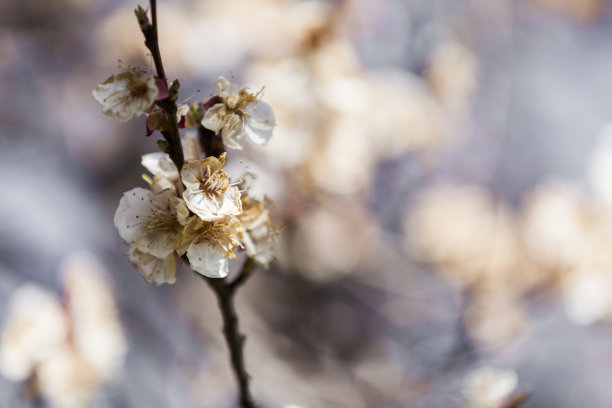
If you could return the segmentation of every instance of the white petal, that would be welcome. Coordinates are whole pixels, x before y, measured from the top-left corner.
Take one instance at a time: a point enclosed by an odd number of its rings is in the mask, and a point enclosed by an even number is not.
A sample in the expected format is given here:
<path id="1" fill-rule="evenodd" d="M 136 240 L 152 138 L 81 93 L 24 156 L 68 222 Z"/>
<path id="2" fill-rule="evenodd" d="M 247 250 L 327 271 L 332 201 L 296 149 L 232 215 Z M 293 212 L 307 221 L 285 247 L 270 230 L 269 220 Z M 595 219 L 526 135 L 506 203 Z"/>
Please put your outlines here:
<path id="1" fill-rule="evenodd" d="M 132 248 L 129 254 L 130 261 L 133 265 L 148 282 L 160 285 L 164 283 L 173 284 L 176 280 L 175 274 L 176 270 L 175 256 L 172 254 L 163 259 L 158 258 L 134 248 Z"/>
<path id="2" fill-rule="evenodd" d="M 260 102 L 249 104 L 245 109 L 248 114 L 245 121 L 244 129 L 250 140 L 254 143 L 262 145 L 266 143 L 271 138 L 275 124 L 275 119 L 274 114 L 270 106 L 264 102 Z"/>
<path id="3" fill-rule="evenodd" d="M 174 192 L 165 190 L 157 194 L 149 190 L 138 187 L 123 194 L 114 218 L 114 223 L 122 238 L 139 249 L 160 258 L 165 258 L 175 249 L 178 238 L 177 231 L 160 231 L 148 226 L 155 213 L 174 213 L 176 202 L 172 199 Z"/>
<path id="4" fill-rule="evenodd" d="M 181 178 L 183 183 L 187 189 L 194 190 L 198 190 L 201 183 L 201 181 L 204 177 L 204 173 L 206 170 L 201 160 L 196 160 L 194 161 L 188 161 L 183 165 L 181 173 Z"/>
<path id="5" fill-rule="evenodd" d="M 224 99 L 230 95 L 238 92 L 238 88 L 237 84 L 232 82 L 221 76 L 215 82 L 215 91 L 217 95 Z"/>
<path id="6" fill-rule="evenodd" d="M 184 192 L 183 197 L 188 208 L 195 214 L 199 216 L 202 220 L 209 221 L 220 219 L 228 215 L 237 215 L 241 213 L 242 209 L 241 210 L 240 192 L 237 187 L 233 186 L 228 188 L 224 194 L 211 196 L 199 190 L 195 190 L 189 189 Z"/>
<path id="7" fill-rule="evenodd" d="M 245 143 L 248 135 L 244 131 L 244 122 L 242 118 L 236 114 L 231 113 L 226 119 L 225 125 L 222 130 L 222 136 L 223 142 L 225 146 L 234 149 L 241 149 Z"/>
<path id="8" fill-rule="evenodd" d="M 226 106 L 222 102 L 214 105 L 206 111 L 203 118 L 201 122 L 202 126 L 208 129 L 213 131 L 217 134 L 221 130 L 222 126 L 220 119 L 220 110 Z"/>
<path id="9" fill-rule="evenodd" d="M 175 166 L 170 157 L 167 153 L 159 152 L 154 152 L 142 156 L 141 163 L 147 170 L 155 176 L 159 176 L 173 180 L 178 179 L 178 171 Z"/>
<path id="10" fill-rule="evenodd" d="M 183 138 L 182 143 L 183 147 L 184 159 L 186 161 L 199 160 L 201 157 L 201 151 L 199 143 L 197 137 L 197 133 L 187 133 Z"/>
<path id="11" fill-rule="evenodd" d="M 229 260 L 204 242 L 201 241 L 192 243 L 187 251 L 187 256 L 193 270 L 205 276 L 213 278 L 223 278 L 228 275 L 229 267 L 228 269 Z"/>

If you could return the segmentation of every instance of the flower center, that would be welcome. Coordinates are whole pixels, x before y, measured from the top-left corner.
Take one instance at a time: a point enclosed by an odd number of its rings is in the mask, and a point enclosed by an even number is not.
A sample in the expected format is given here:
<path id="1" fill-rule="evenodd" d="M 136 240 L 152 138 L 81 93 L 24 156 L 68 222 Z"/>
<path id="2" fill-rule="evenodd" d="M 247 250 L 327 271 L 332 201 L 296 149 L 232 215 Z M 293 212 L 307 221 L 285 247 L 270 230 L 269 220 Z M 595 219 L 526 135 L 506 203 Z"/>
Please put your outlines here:
<path id="1" fill-rule="evenodd" d="M 204 192 L 212 196 L 217 195 L 223 194 L 228 189 L 229 185 L 226 174 L 223 170 L 218 171 L 210 175 L 210 169 L 204 176 L 201 181 L 200 185 L 200 189 Z"/>
<path id="2" fill-rule="evenodd" d="M 146 229 L 153 229 L 157 231 L 173 231 L 180 227 L 176 214 L 169 208 L 165 209 L 161 209 L 153 208 L 151 214 L 143 218 L 146 223 Z"/>
<path id="3" fill-rule="evenodd" d="M 149 90 L 149 86 L 147 82 L 142 80 L 136 79 L 133 80 L 128 83 L 128 88 L 130 93 L 133 98 L 141 98 L 145 96 Z"/>

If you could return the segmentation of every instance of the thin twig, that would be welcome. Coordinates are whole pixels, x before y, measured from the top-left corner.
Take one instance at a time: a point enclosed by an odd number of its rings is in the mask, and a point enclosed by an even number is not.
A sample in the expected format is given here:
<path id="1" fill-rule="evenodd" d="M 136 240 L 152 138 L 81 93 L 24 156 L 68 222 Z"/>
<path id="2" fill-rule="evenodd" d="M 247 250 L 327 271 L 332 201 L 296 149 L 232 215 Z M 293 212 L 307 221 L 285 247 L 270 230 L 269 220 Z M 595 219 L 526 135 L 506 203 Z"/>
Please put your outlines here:
<path id="1" fill-rule="evenodd" d="M 245 337 L 240 332 L 238 319 L 234 305 L 234 295 L 237 289 L 253 272 L 255 265 L 256 264 L 248 257 L 243 267 L 240 276 L 230 283 L 223 279 L 208 278 L 199 274 L 213 290 L 216 296 L 221 311 L 223 322 L 223 332 L 230 354 L 231 363 L 234 375 L 238 383 L 239 391 L 239 402 L 241 408 L 256 408 L 257 405 L 250 391 L 249 384 L 249 376 L 246 370 L 244 362 L 244 347 Z"/>
<path id="2" fill-rule="evenodd" d="M 206 156 L 211 156 L 218 157 L 225 151 L 225 147 L 223 144 L 222 138 L 213 131 L 206 128 L 200 124 L 198 127 L 198 133 L 200 144 Z"/>
<path id="3" fill-rule="evenodd" d="M 169 122 L 169 131 L 163 132 L 162 133 L 170 148 L 169 155 L 180 172 L 184 163 L 183 151 L 178 126 L 176 115 L 177 114 L 176 97 L 178 90 L 178 82 L 174 81 L 172 88 L 175 92 L 170 92 L 168 98 L 162 100 L 157 102 L 158 106 L 163 109 Z M 145 38 L 145 45 L 150 50 L 158 76 L 166 87 L 168 82 L 163 65 L 161 54 L 159 47 L 158 35 L 157 16 L 156 0 L 150 0 L 151 18 L 151 22 L 149 22 L 145 11 L 139 6 L 135 11 L 142 32 Z"/>
<path id="4" fill-rule="evenodd" d="M 157 17 L 156 0 L 150 0 L 151 13 L 152 19 L 152 32 L 150 37 L 146 39 L 145 43 L 152 53 L 158 77 L 167 82 L 167 79 L 163 65 L 159 48 L 158 34 L 157 23 Z"/>

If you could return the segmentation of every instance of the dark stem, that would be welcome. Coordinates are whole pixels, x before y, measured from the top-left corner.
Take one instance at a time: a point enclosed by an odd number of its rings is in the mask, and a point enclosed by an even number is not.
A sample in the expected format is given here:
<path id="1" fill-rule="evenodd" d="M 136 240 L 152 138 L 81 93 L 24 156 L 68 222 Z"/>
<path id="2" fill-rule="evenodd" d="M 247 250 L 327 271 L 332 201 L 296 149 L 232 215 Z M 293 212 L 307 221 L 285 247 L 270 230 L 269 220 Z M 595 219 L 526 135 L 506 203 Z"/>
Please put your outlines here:
<path id="1" fill-rule="evenodd" d="M 157 23 L 157 19 L 156 0 L 150 0 L 151 13 L 152 19 L 152 28 L 150 36 L 146 36 L 145 43 L 146 47 L 151 51 L 158 77 L 167 82 L 167 79 L 163 65 L 159 48 L 158 36 Z"/>
<path id="2" fill-rule="evenodd" d="M 224 144 L 220 135 L 216 135 L 215 132 L 206 128 L 200 124 L 198 127 L 198 133 L 200 144 L 206 156 L 210 156 L 219 157 L 225 150 Z"/>
<path id="3" fill-rule="evenodd" d="M 169 154 L 180 173 L 184 162 L 184 157 L 176 115 L 177 113 L 176 99 L 178 92 L 178 81 L 174 81 L 170 90 L 168 98 L 158 101 L 157 105 L 164 110 L 169 122 L 169 131 L 162 133 L 170 148 Z M 140 6 L 136 9 L 136 13 L 141 29 L 145 38 L 145 45 L 150 50 L 158 76 L 166 86 L 168 83 L 163 64 L 159 47 L 158 37 L 157 16 L 156 0 L 150 0 L 151 18 L 151 22 L 149 22 L 145 12 Z"/>
<path id="4" fill-rule="evenodd" d="M 221 311 L 223 323 L 223 332 L 230 354 L 230 358 L 233 371 L 239 387 L 239 403 L 241 408 L 256 408 L 257 405 L 249 389 L 249 376 L 245 367 L 243 354 L 245 338 L 240 332 L 238 319 L 234 305 L 234 295 L 237 289 L 253 272 L 255 263 L 248 257 L 241 272 L 240 276 L 230 283 L 223 279 L 209 278 L 199 274 L 213 290 L 217 298 L 218 304 Z"/>
<path id="5" fill-rule="evenodd" d="M 170 149 L 169 153 L 170 157 L 180 172 L 184 163 L 184 157 L 177 119 L 177 107 L 175 103 L 169 101 L 166 103 L 158 103 L 158 105 L 164 109 L 168 118 L 169 126 L 169 132 L 161 132 L 169 145 Z"/>

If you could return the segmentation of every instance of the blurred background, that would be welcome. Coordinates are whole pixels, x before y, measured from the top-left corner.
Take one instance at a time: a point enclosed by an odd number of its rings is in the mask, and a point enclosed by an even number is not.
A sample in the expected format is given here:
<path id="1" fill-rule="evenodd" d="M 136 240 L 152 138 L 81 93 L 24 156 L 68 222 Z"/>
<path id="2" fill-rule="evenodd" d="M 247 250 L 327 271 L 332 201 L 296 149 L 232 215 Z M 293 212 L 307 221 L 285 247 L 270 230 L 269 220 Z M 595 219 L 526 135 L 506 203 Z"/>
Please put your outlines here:
<path id="1" fill-rule="evenodd" d="M 269 270 L 260 270 L 236 297 L 242 331 L 247 335 L 246 358 L 255 394 L 263 407 L 342 408 L 450 407 L 501 408 L 512 392 L 528 394 L 527 407 L 607 408 L 612 405 L 612 249 L 612 46 L 612 18 L 608 0 L 184 0 L 159 2 L 160 45 L 168 77 L 181 79 L 181 99 L 206 100 L 218 75 L 265 90 L 263 99 L 273 107 L 278 124 L 269 145 L 229 152 L 229 174 L 235 178 L 252 174 L 254 196 L 267 195 L 275 201 L 277 221 L 282 227 L 277 260 Z M 57 380 L 43 406 L 72 407 L 234 407 L 235 388 L 214 296 L 205 283 L 185 269 L 178 272 L 176 285 L 156 287 L 147 283 L 130 265 L 112 218 L 122 192 L 144 184 L 139 156 L 156 150 L 157 135 L 145 138 L 144 116 L 123 124 L 103 115 L 90 90 L 117 70 L 118 60 L 150 69 L 152 64 L 133 14 L 137 2 L 70 0 L 4 0 L 0 5 L 0 269 L 0 316 L 5 328 L 23 304 L 30 306 L 28 318 L 77 327 L 83 335 L 81 354 L 97 355 L 99 365 L 60 364 L 45 375 Z M 28 408 L 28 383 L 0 378 L 0 406 Z M 484 366 L 504 370 L 493 392 L 473 378 Z M 82 287 L 98 296 L 75 296 L 74 269 L 99 276 Z M 47 295 L 27 293 L 15 301 L 16 288 L 31 282 Z M 489 391 L 493 402 L 476 401 Z M 75 310 L 64 317 L 66 303 Z"/>

